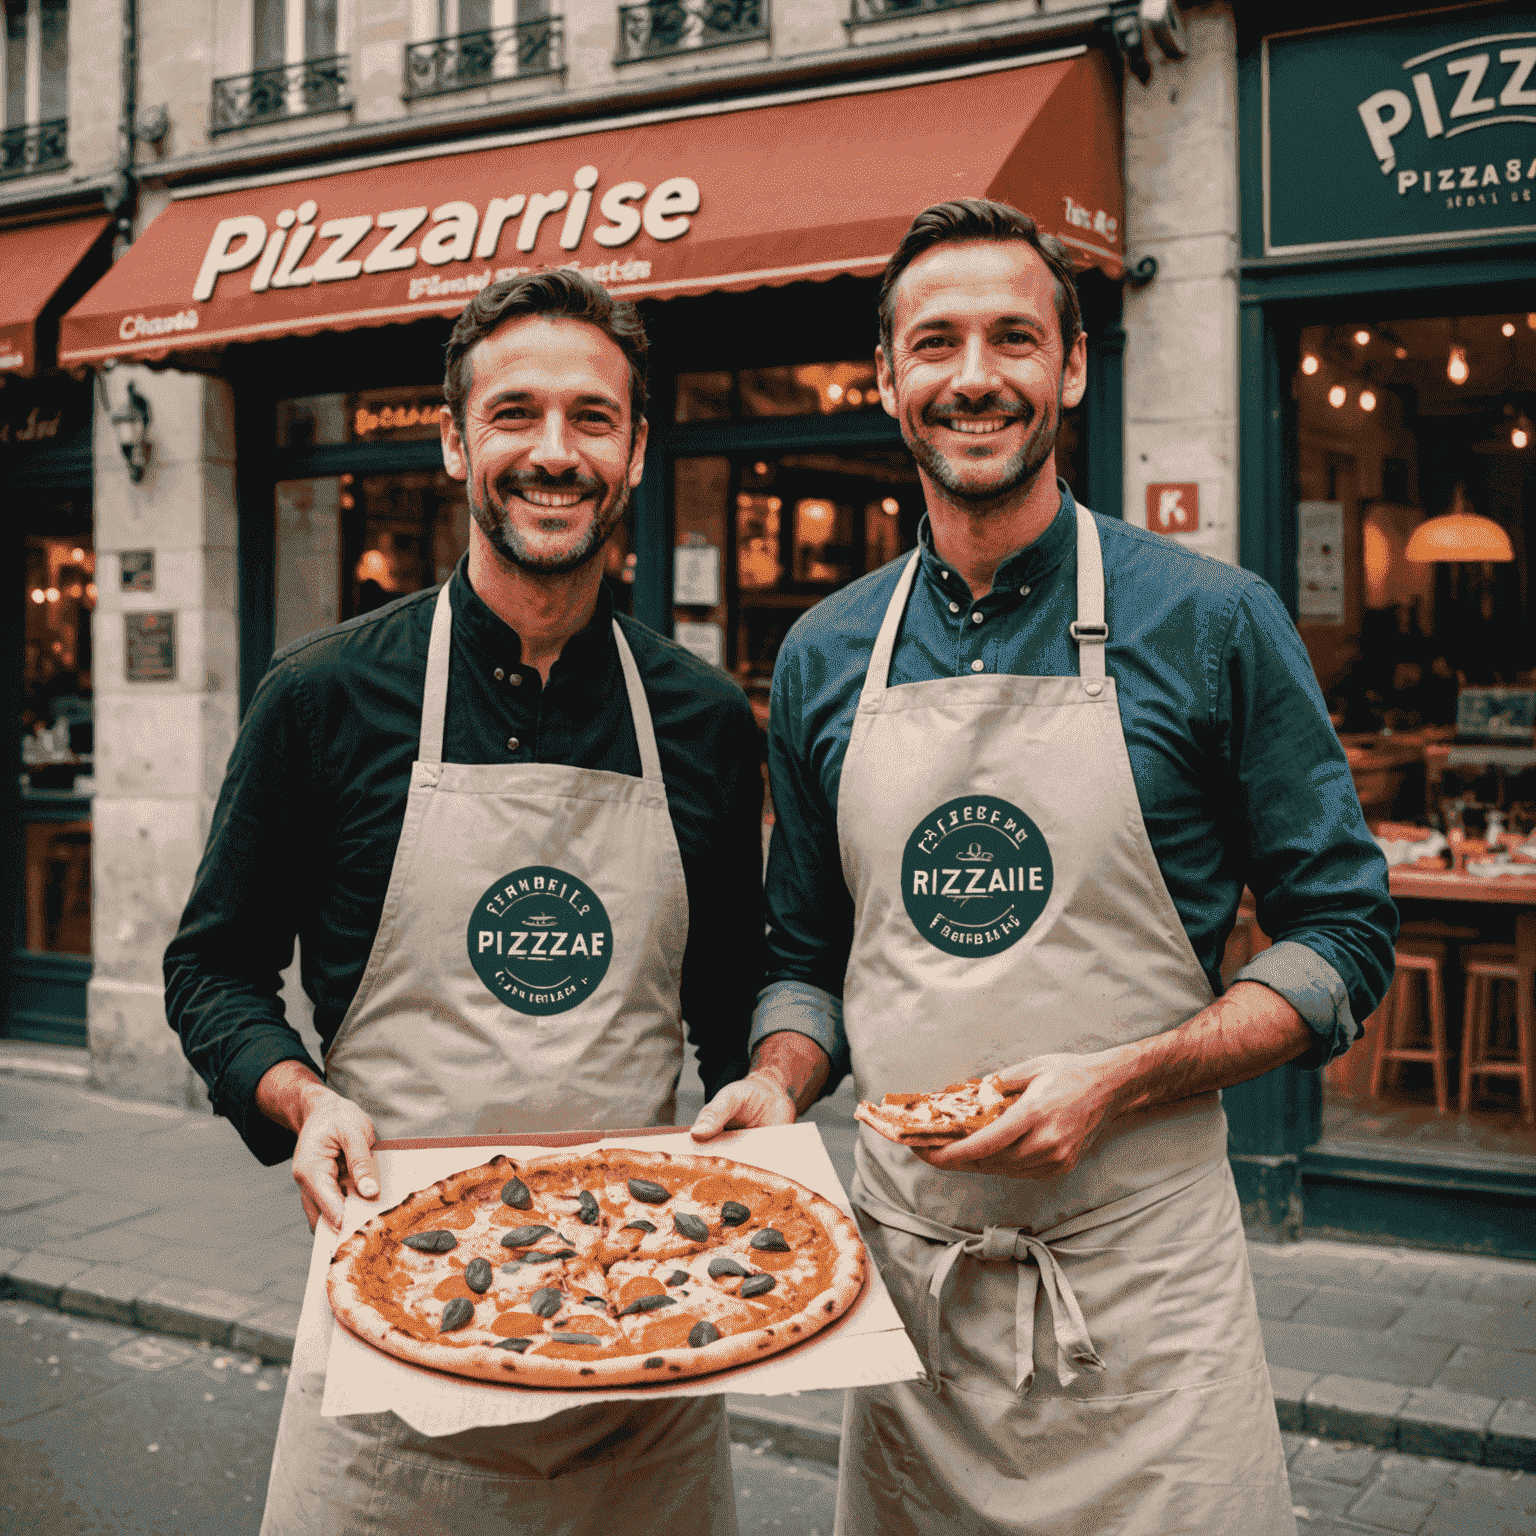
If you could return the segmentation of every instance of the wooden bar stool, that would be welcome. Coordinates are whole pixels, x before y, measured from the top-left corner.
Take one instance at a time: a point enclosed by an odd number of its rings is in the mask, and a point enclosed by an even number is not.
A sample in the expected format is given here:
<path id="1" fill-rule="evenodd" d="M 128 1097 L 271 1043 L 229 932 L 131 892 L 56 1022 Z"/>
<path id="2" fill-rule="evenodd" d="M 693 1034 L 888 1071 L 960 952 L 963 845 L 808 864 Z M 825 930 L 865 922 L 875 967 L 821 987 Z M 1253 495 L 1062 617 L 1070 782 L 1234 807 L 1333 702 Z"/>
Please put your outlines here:
<path id="1" fill-rule="evenodd" d="M 1433 1070 L 1437 1110 L 1444 1112 L 1448 1109 L 1449 1052 L 1447 1047 L 1444 990 L 1445 945 L 1439 942 L 1412 940 L 1400 942 L 1396 951 L 1396 970 L 1388 992 L 1374 1016 L 1377 1028 L 1369 1086 L 1370 1096 L 1378 1097 L 1387 1065 L 1405 1061 L 1429 1062 Z M 1395 1030 L 1409 1012 L 1407 988 L 1414 975 L 1426 978 L 1429 1036 L 1426 1042 L 1422 1036 L 1409 1043 L 1394 1043 Z"/>
<path id="2" fill-rule="evenodd" d="M 1477 1076 L 1513 1076 L 1519 1081 L 1522 1120 L 1527 1126 L 1536 1121 L 1536 1032 L 1529 1005 L 1531 986 L 1528 978 L 1523 987 L 1513 945 L 1489 944 L 1469 947 L 1461 953 L 1466 985 L 1459 1106 L 1464 1113 L 1471 1107 L 1472 1079 Z M 1514 1057 L 1489 1055 L 1493 1018 L 1493 987 L 1500 980 L 1516 986 L 1516 1053 Z"/>

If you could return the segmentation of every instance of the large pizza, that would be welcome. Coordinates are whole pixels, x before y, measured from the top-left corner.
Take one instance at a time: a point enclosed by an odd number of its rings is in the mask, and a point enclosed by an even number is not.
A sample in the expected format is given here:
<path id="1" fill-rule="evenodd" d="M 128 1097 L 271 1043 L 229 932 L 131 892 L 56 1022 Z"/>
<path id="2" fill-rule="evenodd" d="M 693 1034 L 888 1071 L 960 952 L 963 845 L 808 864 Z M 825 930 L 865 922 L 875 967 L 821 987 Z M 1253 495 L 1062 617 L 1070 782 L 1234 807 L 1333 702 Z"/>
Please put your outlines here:
<path id="1" fill-rule="evenodd" d="M 693 1377 L 747 1364 L 792 1347 L 840 1317 L 858 1297 L 865 1278 L 864 1248 L 854 1223 L 830 1202 L 789 1178 L 717 1157 L 612 1149 L 567 1151 L 515 1162 L 503 1156 L 445 1178 L 376 1216 L 339 1244 L 328 1275 L 329 1297 L 337 1319 L 361 1338 L 407 1361 L 458 1374 L 521 1386 L 595 1388 Z"/>

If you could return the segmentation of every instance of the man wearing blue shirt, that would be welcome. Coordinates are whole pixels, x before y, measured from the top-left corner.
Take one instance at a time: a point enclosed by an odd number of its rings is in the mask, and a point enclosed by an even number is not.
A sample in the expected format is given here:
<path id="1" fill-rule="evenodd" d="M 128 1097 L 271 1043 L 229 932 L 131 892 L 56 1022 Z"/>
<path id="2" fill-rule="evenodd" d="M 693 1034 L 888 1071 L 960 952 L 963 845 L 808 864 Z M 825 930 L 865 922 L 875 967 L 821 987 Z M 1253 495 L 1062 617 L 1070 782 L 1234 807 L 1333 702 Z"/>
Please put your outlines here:
<path id="1" fill-rule="evenodd" d="M 1087 353 L 1067 253 L 1016 209 L 968 199 L 919 214 L 887 268 L 880 300 L 879 388 L 917 462 L 928 504 L 918 551 L 820 603 L 787 637 L 774 678 L 769 757 L 777 819 L 768 872 L 771 959 L 752 1034 L 793 1033 L 798 1088 L 852 1068 L 863 1096 L 931 1089 L 984 1072 L 1023 1096 L 988 1128 L 944 1148 L 906 1149 L 861 1128 L 852 1194 L 868 1244 L 928 1365 L 928 1381 L 848 1394 L 838 1511 L 842 1536 L 897 1532 L 1294 1533 L 1293 1517 L 1231 1175 L 1219 1090 L 1290 1061 L 1315 1066 L 1348 1047 L 1389 982 L 1396 922 L 1385 875 L 1296 630 L 1264 582 L 1078 506 L 1054 473 L 1059 415 L 1083 398 Z M 1245 882 L 1274 943 L 1221 995 L 1219 962 Z M 747 1090 L 728 1086 L 700 1115 L 699 1139 L 763 1113 Z"/>

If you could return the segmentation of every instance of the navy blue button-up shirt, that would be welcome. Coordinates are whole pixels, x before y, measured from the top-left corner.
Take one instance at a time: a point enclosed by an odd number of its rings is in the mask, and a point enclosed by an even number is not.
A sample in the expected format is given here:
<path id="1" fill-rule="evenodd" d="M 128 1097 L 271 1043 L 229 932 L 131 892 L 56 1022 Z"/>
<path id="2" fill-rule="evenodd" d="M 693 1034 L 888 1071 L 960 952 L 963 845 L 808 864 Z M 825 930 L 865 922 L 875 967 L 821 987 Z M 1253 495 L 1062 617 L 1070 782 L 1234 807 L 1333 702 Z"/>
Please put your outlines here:
<path id="1" fill-rule="evenodd" d="M 1258 577 L 1186 550 L 1171 539 L 1099 516 L 1106 589 L 1107 671 L 1116 681 L 1122 726 L 1149 842 L 1197 957 L 1218 995 L 1224 987 L 1218 970 L 1245 883 L 1256 893 L 1260 927 L 1276 942 L 1239 973 L 1286 996 L 1318 1036 L 1299 1064 L 1315 1066 L 1348 1048 L 1391 981 L 1397 925 L 1384 859 L 1366 827 L 1347 763 L 1299 636 L 1274 591 Z M 773 684 L 769 753 L 775 825 L 767 872 L 770 960 L 752 1039 L 786 1027 L 818 1039 L 841 1074 L 847 1060 L 839 1000 L 851 946 L 854 910 L 838 856 L 837 809 L 841 768 L 874 640 L 905 563 L 905 556 L 825 599 L 795 624 L 780 651 Z M 1004 562 L 980 600 L 935 554 L 926 518 L 921 527 L 921 565 L 894 649 L 890 686 L 982 672 L 1035 676 L 1077 676 L 1077 646 L 1067 631 L 1076 614 L 1076 508 L 1064 484 L 1061 509 L 1042 537 Z"/>

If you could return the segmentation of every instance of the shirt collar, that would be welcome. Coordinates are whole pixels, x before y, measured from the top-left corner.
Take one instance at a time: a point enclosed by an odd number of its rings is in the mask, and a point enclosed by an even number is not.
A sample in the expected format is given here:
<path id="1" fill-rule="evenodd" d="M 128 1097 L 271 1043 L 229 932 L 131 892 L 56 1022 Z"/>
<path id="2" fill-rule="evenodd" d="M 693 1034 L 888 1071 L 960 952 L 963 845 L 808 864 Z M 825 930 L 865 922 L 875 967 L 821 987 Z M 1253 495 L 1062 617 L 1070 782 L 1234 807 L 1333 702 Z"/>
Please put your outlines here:
<path id="1" fill-rule="evenodd" d="M 1076 547 L 1076 503 L 1065 482 L 1057 479 L 1061 502 L 1057 512 L 1045 531 L 1033 542 L 1008 557 L 999 567 L 993 578 L 993 593 L 1037 585 L 1057 570 Z M 971 601 L 969 590 L 961 577 L 944 563 L 935 552 L 929 518 L 925 512 L 919 524 L 918 535 L 923 570 L 926 577 L 946 592 L 952 591 L 967 601 Z"/>
<path id="2" fill-rule="evenodd" d="M 475 592 L 467 575 L 467 553 L 457 564 L 450 582 L 455 641 L 488 665 L 515 667 L 521 660 L 521 639 L 515 630 L 491 610 Z M 594 613 L 586 626 L 567 641 L 556 666 L 558 671 L 595 669 L 602 662 L 612 630 L 613 602 L 606 581 L 600 581 Z"/>

